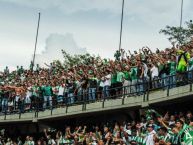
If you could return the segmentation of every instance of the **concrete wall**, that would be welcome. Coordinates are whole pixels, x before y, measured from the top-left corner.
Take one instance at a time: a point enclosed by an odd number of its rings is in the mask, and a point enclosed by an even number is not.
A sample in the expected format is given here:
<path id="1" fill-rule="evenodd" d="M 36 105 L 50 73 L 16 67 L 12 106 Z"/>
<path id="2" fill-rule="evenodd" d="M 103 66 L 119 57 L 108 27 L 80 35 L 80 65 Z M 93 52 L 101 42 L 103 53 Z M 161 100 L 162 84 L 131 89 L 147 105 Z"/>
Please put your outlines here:
<path id="1" fill-rule="evenodd" d="M 175 88 L 169 90 L 169 92 L 166 90 L 162 90 L 151 92 L 147 95 L 135 96 L 127 97 L 119 99 L 107 100 L 103 102 L 98 102 L 87 104 L 85 105 L 87 106 L 80 105 L 72 106 L 61 108 L 53 109 L 51 113 L 51 110 L 47 110 L 43 112 L 39 112 L 37 117 L 35 117 L 35 113 L 34 112 L 30 113 L 25 113 L 20 115 L 18 114 L 12 115 L 8 115 L 7 114 L 6 119 L 4 115 L 0 116 L 0 123 L 13 122 L 28 121 L 32 122 L 36 122 L 39 120 L 43 120 L 53 118 L 62 117 L 66 117 L 76 115 L 80 115 L 82 114 L 96 112 L 105 111 L 124 108 L 128 108 L 137 106 L 141 108 L 147 107 L 152 104 L 165 101 L 178 99 L 181 98 L 193 95 L 192 88 L 191 90 L 191 85 L 185 85 L 187 86 L 183 86 Z"/>

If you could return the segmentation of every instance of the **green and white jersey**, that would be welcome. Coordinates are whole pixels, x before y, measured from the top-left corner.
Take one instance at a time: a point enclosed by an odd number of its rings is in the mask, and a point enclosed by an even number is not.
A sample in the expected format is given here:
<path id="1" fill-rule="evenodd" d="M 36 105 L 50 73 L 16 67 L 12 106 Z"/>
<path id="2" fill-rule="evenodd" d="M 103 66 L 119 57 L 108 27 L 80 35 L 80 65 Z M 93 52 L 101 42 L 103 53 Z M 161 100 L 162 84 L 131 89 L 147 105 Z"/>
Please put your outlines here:
<path id="1" fill-rule="evenodd" d="M 171 61 L 169 64 L 170 71 L 170 75 L 175 75 L 176 73 L 176 62 L 175 61 Z"/>
<path id="2" fill-rule="evenodd" d="M 168 132 L 166 135 L 167 136 L 161 135 L 159 135 L 158 138 L 160 140 L 162 140 L 167 143 L 167 142 L 171 142 L 171 136 Z"/>
<path id="3" fill-rule="evenodd" d="M 171 143 L 174 144 L 178 144 L 179 140 L 179 138 L 178 134 L 173 134 L 171 137 Z"/>
<path id="4" fill-rule="evenodd" d="M 163 141 L 169 142 L 173 144 L 177 144 L 178 142 L 178 134 L 174 134 L 171 129 L 171 128 L 168 127 L 167 129 L 168 131 L 167 137 L 163 139 L 166 139 Z"/>
<path id="5" fill-rule="evenodd" d="M 143 144 L 143 139 L 144 141 L 143 137 L 137 136 L 132 136 L 130 139 L 130 141 L 134 141 L 138 143 L 139 145 Z"/>
<path id="6" fill-rule="evenodd" d="M 184 124 L 183 128 L 179 133 L 178 135 L 180 140 L 178 141 L 182 144 L 189 145 L 192 145 L 193 143 L 193 127 L 191 126 L 186 125 L 188 124 Z"/>
<path id="7" fill-rule="evenodd" d="M 166 136 L 165 135 L 163 139 L 166 143 L 171 142 L 171 137 L 169 133 L 167 133 Z"/>

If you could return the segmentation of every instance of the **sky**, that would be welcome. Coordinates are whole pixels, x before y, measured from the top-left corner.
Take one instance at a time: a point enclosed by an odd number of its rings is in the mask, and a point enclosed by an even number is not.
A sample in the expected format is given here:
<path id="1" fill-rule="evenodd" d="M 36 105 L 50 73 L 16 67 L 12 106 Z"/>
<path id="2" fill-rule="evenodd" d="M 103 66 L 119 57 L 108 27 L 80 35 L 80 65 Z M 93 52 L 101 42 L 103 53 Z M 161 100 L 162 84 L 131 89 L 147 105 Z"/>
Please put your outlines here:
<path id="1" fill-rule="evenodd" d="M 78 48 L 78 50 L 83 49 L 92 54 L 99 55 L 103 57 L 113 58 L 114 52 L 118 49 L 120 28 L 121 12 L 122 0 L 0 0 L 0 69 L 3 69 L 6 65 L 13 69 L 18 65 L 28 68 L 33 55 L 38 17 L 38 13 L 41 12 L 40 26 L 37 47 L 37 55 L 44 59 L 44 54 L 55 57 L 59 54 L 53 52 L 61 49 L 66 49 L 76 53 Z M 152 49 L 160 48 L 163 49 L 170 46 L 166 36 L 159 34 L 159 30 L 163 28 L 167 25 L 174 26 L 179 26 L 180 20 L 180 8 L 181 0 L 125 0 L 122 42 L 122 48 L 133 51 L 142 48 L 142 46 L 148 46 Z M 193 0 L 184 0 L 183 26 L 185 21 L 192 19 L 193 13 Z"/>

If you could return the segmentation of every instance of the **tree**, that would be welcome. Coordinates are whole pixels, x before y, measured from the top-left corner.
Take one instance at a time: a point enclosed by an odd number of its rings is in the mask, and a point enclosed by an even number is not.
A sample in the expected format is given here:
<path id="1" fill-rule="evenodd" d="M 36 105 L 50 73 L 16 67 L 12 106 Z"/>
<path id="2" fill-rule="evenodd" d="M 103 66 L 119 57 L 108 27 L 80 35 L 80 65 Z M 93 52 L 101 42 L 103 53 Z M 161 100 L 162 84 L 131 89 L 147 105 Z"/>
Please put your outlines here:
<path id="1" fill-rule="evenodd" d="M 160 33 L 164 33 L 162 34 L 169 36 L 168 39 L 171 43 L 173 42 L 177 42 L 179 44 L 185 44 L 189 42 L 190 42 L 190 40 L 193 35 L 193 23 L 191 19 L 189 22 L 185 22 L 186 26 L 184 29 L 184 27 L 180 27 L 168 26 L 168 25 L 164 28 L 166 29 L 162 29 L 161 28 Z"/>
<path id="2" fill-rule="evenodd" d="M 63 64 L 64 68 L 71 68 L 75 66 L 83 64 L 87 65 L 91 63 L 92 59 L 96 57 L 94 56 L 92 56 L 88 53 L 80 55 L 71 55 L 66 52 L 67 51 L 62 50 L 63 58 L 64 58 L 64 62 Z"/>

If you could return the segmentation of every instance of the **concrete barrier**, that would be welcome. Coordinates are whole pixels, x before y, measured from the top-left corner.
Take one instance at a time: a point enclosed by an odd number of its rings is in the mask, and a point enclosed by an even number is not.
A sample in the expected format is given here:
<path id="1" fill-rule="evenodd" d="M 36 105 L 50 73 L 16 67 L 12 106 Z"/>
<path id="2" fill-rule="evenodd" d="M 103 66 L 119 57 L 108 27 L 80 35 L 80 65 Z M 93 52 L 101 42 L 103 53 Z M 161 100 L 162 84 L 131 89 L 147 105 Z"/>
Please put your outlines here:
<path id="1" fill-rule="evenodd" d="M 111 99 L 103 101 L 87 104 L 85 106 L 81 104 L 82 105 L 67 106 L 69 107 L 60 108 L 56 108 L 52 110 L 47 110 L 38 112 L 38 116 L 35 116 L 35 112 L 20 114 L 22 115 L 16 114 L 10 115 L 6 115 L 6 118 L 3 114 L 1 115 L 0 116 L 0 122 L 9 122 L 26 121 L 37 122 L 38 120 L 42 120 L 52 118 L 66 116 L 76 115 L 76 114 L 80 115 L 86 113 L 98 112 L 103 111 L 115 109 L 127 108 L 131 107 L 138 106 L 142 108 L 147 107 L 152 104 L 169 100 L 173 100 L 177 99 L 191 95 L 193 95 L 193 93 L 190 89 L 190 85 L 186 85 L 186 86 L 177 87 L 169 90 L 169 93 L 166 88 L 166 90 L 160 90 L 152 92 L 150 92 L 148 98 L 150 99 L 145 101 L 144 100 L 144 95 L 138 96 L 132 96 L 123 98 L 115 99 Z M 147 97 L 146 93 L 145 97 Z"/>

